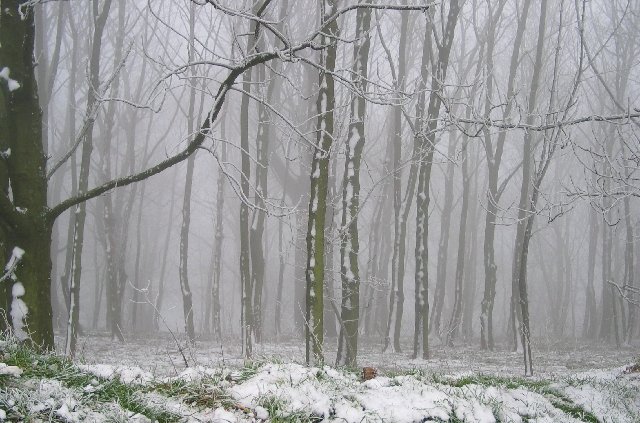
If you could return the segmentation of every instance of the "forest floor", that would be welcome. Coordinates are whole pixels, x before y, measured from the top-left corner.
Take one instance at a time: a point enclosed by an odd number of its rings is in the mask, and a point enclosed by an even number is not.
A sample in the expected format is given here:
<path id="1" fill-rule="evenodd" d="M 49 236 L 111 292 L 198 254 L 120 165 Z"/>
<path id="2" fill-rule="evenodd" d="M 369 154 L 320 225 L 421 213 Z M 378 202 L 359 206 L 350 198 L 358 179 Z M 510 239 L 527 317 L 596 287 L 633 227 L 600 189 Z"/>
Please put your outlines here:
<path id="1" fill-rule="evenodd" d="M 115 422 L 314 422 L 325 421 L 348 422 L 412 422 L 435 421 L 466 422 L 640 422 L 640 367 L 637 347 L 608 348 L 601 345 L 572 344 L 568 341 L 534 349 L 534 377 L 522 377 L 522 355 L 505 349 L 489 352 L 470 347 L 449 348 L 434 346 L 431 360 L 409 359 L 407 353 L 381 353 L 380 345 L 364 346 L 359 357 L 359 365 L 378 368 L 378 377 L 362 382 L 359 369 L 303 366 L 303 342 L 293 341 L 255 345 L 254 361 L 247 363 L 242 359 L 237 341 L 217 342 L 202 340 L 189 347 L 168 337 L 133 338 L 122 344 L 102 334 L 90 334 L 80 339 L 77 359 L 72 362 L 56 355 L 39 355 L 9 340 L 0 341 L 0 421 Z M 327 357 L 335 357 L 335 351 L 328 350 Z"/>

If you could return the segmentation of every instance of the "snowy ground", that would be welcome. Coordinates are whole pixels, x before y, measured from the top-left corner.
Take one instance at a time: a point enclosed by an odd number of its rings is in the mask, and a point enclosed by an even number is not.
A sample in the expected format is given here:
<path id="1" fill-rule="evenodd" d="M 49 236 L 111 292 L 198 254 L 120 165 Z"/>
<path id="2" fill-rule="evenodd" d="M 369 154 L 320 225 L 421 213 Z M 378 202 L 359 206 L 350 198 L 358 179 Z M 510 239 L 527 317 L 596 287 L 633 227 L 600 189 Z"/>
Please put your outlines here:
<path id="1" fill-rule="evenodd" d="M 340 422 L 412 422 L 435 421 L 470 422 L 640 422 L 640 369 L 632 367 L 637 349 L 625 348 L 619 350 L 565 345 L 535 351 L 537 375 L 532 378 L 521 378 L 520 354 L 501 351 L 489 353 L 469 348 L 433 348 L 434 360 L 409 360 L 405 354 L 381 354 L 378 347 L 363 351 L 359 363 L 379 368 L 378 378 L 364 382 L 357 372 L 344 369 L 306 367 L 298 363 L 304 354 L 297 342 L 257 346 L 258 359 L 249 365 L 242 362 L 237 349 L 201 341 L 195 347 L 179 348 L 171 338 L 133 339 L 124 344 L 112 343 L 108 337 L 94 335 L 82 339 L 80 357 L 74 364 L 55 356 L 36 356 L 11 342 L 0 343 L 0 415 L 10 421 L 84 421 L 285 422 L 335 421 Z"/>
<path id="2" fill-rule="evenodd" d="M 79 358 L 86 363 L 106 363 L 115 362 L 142 368 L 157 376 L 174 376 L 182 371 L 185 367 L 180 348 L 191 366 L 219 367 L 224 366 L 238 367 L 244 365 L 238 340 L 230 339 L 219 342 L 206 340 L 198 341 L 194 347 L 188 347 L 182 338 L 177 343 L 168 335 L 161 337 L 139 337 L 127 339 L 125 344 L 113 341 L 105 334 L 92 334 L 79 340 Z M 411 343 L 407 342 L 402 353 L 382 352 L 382 345 L 360 345 L 359 365 L 376 367 L 383 373 L 395 373 L 417 369 L 449 375 L 463 375 L 470 372 L 509 377 L 523 375 L 522 352 L 510 352 L 506 346 L 493 352 L 479 350 L 478 345 L 449 348 L 439 345 L 431 346 L 431 360 L 410 359 Z M 572 375 L 581 372 L 615 368 L 627 365 L 640 356 L 640 346 L 614 348 L 596 344 L 572 343 L 567 341 L 534 347 L 534 370 L 537 376 L 549 378 Z M 303 363 L 305 356 L 303 340 L 284 340 L 278 343 L 270 342 L 254 345 L 254 355 L 259 360 L 272 360 Z M 325 348 L 327 363 L 332 364 L 335 358 L 335 342 L 327 341 Z"/>

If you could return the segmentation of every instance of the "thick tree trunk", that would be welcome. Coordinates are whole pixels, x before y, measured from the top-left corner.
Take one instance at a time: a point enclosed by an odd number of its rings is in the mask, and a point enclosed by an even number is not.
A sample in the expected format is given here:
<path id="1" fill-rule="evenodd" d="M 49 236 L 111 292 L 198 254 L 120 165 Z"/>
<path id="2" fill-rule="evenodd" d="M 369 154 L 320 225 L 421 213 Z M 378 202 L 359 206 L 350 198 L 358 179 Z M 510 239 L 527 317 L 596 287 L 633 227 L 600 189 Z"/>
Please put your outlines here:
<path id="1" fill-rule="evenodd" d="M 35 31 L 33 10 L 25 7 L 23 17 L 19 11 L 22 1 L 4 0 L 0 12 L 0 63 L 11 71 L 9 77 L 19 85 L 10 86 L 7 80 L 0 81 L 0 144 L 6 152 L 8 148 L 12 152 L 0 162 L 0 181 L 4 187 L 0 195 L 0 225 L 4 234 L 0 239 L 4 252 L 8 255 L 12 250 L 17 253 L 24 251 L 19 265 L 14 273 L 12 303 L 9 312 L 15 334 L 42 349 L 50 350 L 54 348 L 51 301 L 51 258 L 50 253 L 52 224 L 47 215 L 47 182 L 45 170 L 46 162 L 42 141 L 42 114 L 40 110 L 33 55 Z M 13 199 L 8 196 L 7 189 L 10 183 Z"/>

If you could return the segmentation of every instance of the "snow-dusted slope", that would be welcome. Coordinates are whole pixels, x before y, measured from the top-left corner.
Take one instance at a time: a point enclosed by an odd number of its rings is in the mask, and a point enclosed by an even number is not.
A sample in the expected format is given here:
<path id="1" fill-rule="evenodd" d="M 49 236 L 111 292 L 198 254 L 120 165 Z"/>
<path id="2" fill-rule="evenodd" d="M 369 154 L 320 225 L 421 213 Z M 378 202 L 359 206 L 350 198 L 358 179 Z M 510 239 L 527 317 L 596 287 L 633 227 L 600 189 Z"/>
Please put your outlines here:
<path id="1" fill-rule="evenodd" d="M 526 378 L 473 371 L 435 372 L 417 364 L 413 369 L 390 370 L 382 368 L 379 377 L 363 382 L 358 372 L 328 367 L 309 367 L 289 361 L 279 361 L 269 358 L 242 366 L 219 361 L 212 366 L 194 365 L 181 370 L 176 367 L 172 376 L 140 368 L 127 362 L 82 364 L 74 363 L 54 355 L 38 355 L 14 343 L 0 343 L 0 420 L 81 422 L 85 421 L 148 422 L 155 421 L 208 422 L 355 422 L 414 422 L 437 421 L 462 422 L 640 422 L 640 374 L 628 366 L 609 369 Z"/>

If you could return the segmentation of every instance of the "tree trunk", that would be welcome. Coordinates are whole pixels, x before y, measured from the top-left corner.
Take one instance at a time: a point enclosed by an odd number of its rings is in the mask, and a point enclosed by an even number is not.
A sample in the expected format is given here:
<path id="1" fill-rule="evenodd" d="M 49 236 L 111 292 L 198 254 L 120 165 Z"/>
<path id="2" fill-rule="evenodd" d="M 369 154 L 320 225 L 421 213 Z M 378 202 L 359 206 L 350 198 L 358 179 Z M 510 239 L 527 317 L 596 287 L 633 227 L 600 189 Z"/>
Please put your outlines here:
<path id="1" fill-rule="evenodd" d="M 588 248 L 587 271 L 587 281 L 585 305 L 585 313 L 583 321 L 583 338 L 594 339 L 597 329 L 597 310 L 595 288 L 594 282 L 595 278 L 595 267 L 597 248 L 599 229 L 597 212 L 590 207 L 589 212 L 589 239 Z"/>
<path id="2" fill-rule="evenodd" d="M 220 287 L 222 267 L 222 262 L 224 235 L 224 212 L 225 176 L 223 172 L 219 169 L 217 183 L 216 206 L 215 231 L 214 243 L 213 262 L 211 301 L 212 302 L 211 325 L 214 337 L 221 339 L 222 335 L 220 301 Z M 227 159 L 227 145 L 224 141 L 221 146 L 221 158 L 224 163 Z M 221 136 L 224 140 L 226 136 L 226 116 L 223 116 L 221 124 Z"/>
<path id="3" fill-rule="evenodd" d="M 394 132 L 393 141 L 393 194 L 394 232 L 391 277 L 391 285 L 389 295 L 389 301 L 384 350 L 388 348 L 390 344 L 391 327 L 396 306 L 401 308 L 404 301 L 404 293 L 403 282 L 399 277 L 404 275 L 404 271 L 400 272 L 400 266 L 404 267 L 404 248 L 405 242 L 401 230 L 406 219 L 401 220 L 402 198 L 402 173 L 401 168 L 403 131 L 402 124 L 402 108 L 399 104 L 393 107 L 393 126 Z M 402 14 L 400 25 L 400 35 L 398 51 L 398 70 L 395 83 L 397 91 L 404 91 L 406 84 L 406 72 L 407 62 L 406 58 L 408 25 L 408 14 Z M 396 310 L 396 324 L 394 334 L 394 350 L 400 352 L 400 333 L 401 317 L 398 319 Z M 406 193 L 411 199 L 413 195 L 413 188 L 408 187 L 412 194 Z M 423 95 L 421 91 L 419 97 Z M 399 253 L 402 248 L 402 254 Z"/>
<path id="4" fill-rule="evenodd" d="M 346 146 L 344 174 L 342 188 L 342 215 L 340 232 L 341 244 L 340 254 L 341 262 L 342 295 L 341 310 L 341 323 L 340 336 L 344 341 L 346 355 L 342 357 L 338 354 L 338 362 L 354 368 L 357 360 L 360 301 L 360 279 L 358 258 L 360 249 L 359 243 L 358 216 L 360 205 L 360 168 L 365 138 L 366 99 L 360 94 L 351 101 L 351 115 Z M 369 34 L 371 21 L 371 10 L 367 8 L 362 8 L 357 10 L 355 40 L 353 53 L 352 84 L 364 93 L 367 87 L 368 65 L 370 42 Z"/>
<path id="5" fill-rule="evenodd" d="M 531 237 L 535 211 L 541 180 L 536 184 L 532 199 L 529 192 L 532 176 L 533 154 L 532 135 L 531 131 L 526 131 L 524 136 L 523 149 L 522 182 L 520 194 L 517 231 L 514 252 L 515 256 L 513 270 L 513 286 L 517 293 L 518 304 L 516 308 L 516 315 L 520 323 L 520 329 L 521 342 L 523 347 L 525 375 L 533 375 L 531 349 L 527 277 L 527 270 L 528 248 Z M 538 38 L 536 50 L 536 54 L 528 99 L 528 106 L 527 123 L 533 124 L 543 60 L 544 40 L 546 24 L 547 0 L 542 0 L 538 30 Z"/>
<path id="6" fill-rule="evenodd" d="M 192 296 L 188 276 L 188 267 L 189 235 L 191 216 L 191 196 L 193 181 L 193 175 L 195 163 L 195 153 L 188 158 L 187 163 L 182 213 L 182 222 L 180 236 L 180 256 L 179 275 L 183 306 L 183 313 L 185 325 L 185 329 L 189 342 L 195 342 L 195 333 L 193 315 L 194 313 Z M 188 133 L 190 134 L 194 132 L 196 89 L 196 81 L 194 77 L 190 78 L 189 103 L 187 118 Z M 189 11 L 189 29 L 190 27 L 188 61 L 193 62 L 195 55 L 195 4 L 191 3 Z"/>
<path id="7" fill-rule="evenodd" d="M 320 148 L 316 148 L 312 159 L 311 170 L 311 181 L 307 236 L 306 234 L 307 252 L 306 277 L 306 322 L 305 326 L 306 360 L 307 364 L 323 362 L 323 340 L 324 336 L 323 323 L 323 297 L 325 273 L 325 222 L 327 206 L 327 197 L 329 173 L 329 163 L 334 131 L 334 114 L 335 102 L 334 79 L 332 73 L 335 69 L 337 50 L 334 37 L 339 33 L 337 22 L 333 20 L 326 25 L 326 31 L 321 38 L 320 44 L 329 46 L 321 52 L 320 64 L 327 71 L 321 71 L 319 77 L 319 90 L 317 102 L 318 122 L 318 134 L 317 143 Z M 321 5 L 321 12 L 323 22 L 336 11 L 336 3 L 330 0 Z"/>
<path id="8" fill-rule="evenodd" d="M 10 69 L 9 77 L 19 85 L 10 86 L 7 80 L 0 81 L 0 144 L 5 152 L 8 148 L 12 152 L 0 162 L 0 180 L 3 186 L 0 199 L 0 225 L 4 234 L 1 239 L 5 253 L 25 251 L 14 274 L 13 292 L 24 294 L 14 296 L 11 306 L 12 324 L 15 335 L 28 340 L 38 348 L 49 350 L 54 348 L 51 301 L 51 241 L 52 221 L 47 218 L 47 181 L 45 171 L 45 156 L 42 141 L 42 115 L 39 104 L 33 53 L 35 32 L 34 16 L 32 8 L 23 8 L 23 18 L 18 10 L 23 1 L 5 0 L 0 11 L 0 63 Z M 7 186 L 11 186 L 12 200 L 8 195 Z"/>
<path id="9" fill-rule="evenodd" d="M 432 63 L 431 73 L 432 77 L 428 108 L 426 116 L 417 116 L 427 120 L 425 131 L 426 135 L 420 136 L 419 160 L 419 172 L 417 196 L 415 266 L 415 284 L 416 288 L 415 307 L 414 345 L 413 356 L 418 357 L 420 349 L 420 334 L 422 339 L 422 358 L 429 359 L 429 351 L 428 333 L 429 325 L 428 272 L 428 223 L 429 189 L 436 136 L 437 120 L 442 102 L 441 92 L 445 84 L 451 49 L 460 10 L 459 0 L 452 0 L 449 4 L 449 9 L 446 22 L 438 50 L 438 55 L 436 63 Z"/>
<path id="10" fill-rule="evenodd" d="M 497 278 L 497 268 L 494 243 L 499 199 L 501 194 L 498 190 L 499 171 L 507 132 L 502 131 L 498 136 L 494 151 L 489 130 L 485 127 L 484 132 L 485 148 L 487 154 L 488 176 L 487 206 L 485 220 L 484 246 L 484 259 L 485 281 L 480 320 L 481 328 L 481 348 L 493 350 L 494 346 L 493 325 L 493 310 L 496 292 Z M 515 79 L 520 57 L 520 50 L 525 30 L 531 1 L 525 0 L 516 31 L 510 62 L 506 96 L 508 100 L 505 109 L 505 117 L 510 117 L 513 106 L 511 99 L 515 92 Z M 485 117 L 489 116 L 492 107 L 493 83 L 493 58 L 495 43 L 495 35 L 497 22 L 505 3 L 501 2 L 495 13 L 487 42 L 487 95 L 485 105 Z"/>
<path id="11" fill-rule="evenodd" d="M 450 225 L 453 205 L 453 186 L 455 167 L 454 159 L 457 141 L 454 134 L 450 133 L 447 153 L 448 161 L 446 169 L 444 191 L 444 199 L 441 216 L 440 235 L 437 258 L 436 280 L 436 284 L 434 296 L 434 303 L 431 312 L 430 326 L 429 331 L 440 337 L 440 325 L 444 306 L 446 291 L 446 283 Z"/>
<path id="12" fill-rule="evenodd" d="M 170 244 L 175 205 L 175 189 L 177 177 L 177 171 L 174 170 L 171 180 L 172 180 L 170 203 L 170 207 L 166 229 L 166 234 L 163 245 L 164 249 L 162 255 L 160 272 L 158 278 L 158 291 L 153 306 L 154 310 L 153 319 L 153 327 L 157 332 L 160 328 L 159 322 L 161 319 L 160 312 L 161 314 L 164 297 L 166 273 L 166 269 L 167 265 L 169 248 Z"/>
<path id="13" fill-rule="evenodd" d="M 624 199 L 625 227 L 625 255 L 624 260 L 625 264 L 624 283 L 626 287 L 635 288 L 634 259 L 635 259 L 634 250 L 634 233 L 630 201 L 629 197 L 627 195 Z M 637 307 L 631 304 L 629 304 L 627 312 L 627 327 L 624 335 L 627 342 L 631 341 L 634 333 L 637 320 Z"/>
<path id="14" fill-rule="evenodd" d="M 75 356 L 76 345 L 79 326 L 79 311 L 80 287 L 82 271 L 82 256 L 84 237 L 84 231 L 86 215 L 86 203 L 82 202 L 75 207 L 75 215 L 73 243 L 73 271 L 71 275 L 69 318 L 65 348 L 65 354 Z M 90 62 L 90 86 L 88 90 L 87 109 L 86 115 L 89 116 L 97 102 L 97 95 L 96 91 L 100 85 L 100 61 L 102 41 L 102 37 L 112 1 L 106 0 L 101 11 L 98 7 L 98 1 L 93 1 L 93 11 L 94 29 Z M 78 185 L 78 193 L 83 194 L 88 190 L 90 165 L 93 146 L 93 122 L 90 122 L 82 143 L 82 155 Z"/>
<path id="15" fill-rule="evenodd" d="M 469 166 L 467 156 L 467 147 L 468 139 L 463 139 L 462 151 L 460 159 L 462 163 L 462 201 L 459 227 L 458 240 L 457 258 L 454 289 L 454 302 L 453 309 L 447 332 L 446 341 L 446 345 L 452 347 L 454 342 L 458 335 L 462 319 L 463 303 L 464 271 L 466 248 L 467 222 L 470 185 L 469 170 Z"/>

